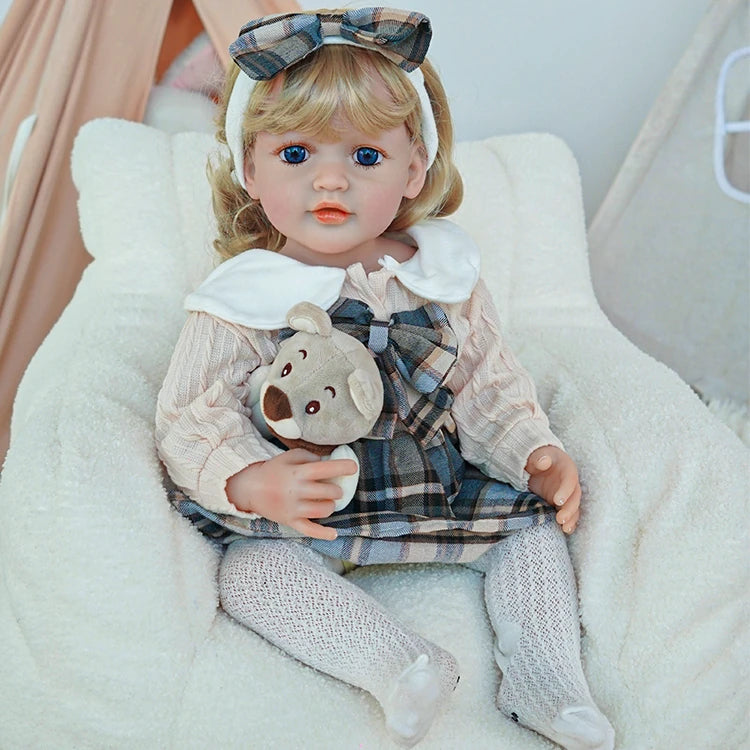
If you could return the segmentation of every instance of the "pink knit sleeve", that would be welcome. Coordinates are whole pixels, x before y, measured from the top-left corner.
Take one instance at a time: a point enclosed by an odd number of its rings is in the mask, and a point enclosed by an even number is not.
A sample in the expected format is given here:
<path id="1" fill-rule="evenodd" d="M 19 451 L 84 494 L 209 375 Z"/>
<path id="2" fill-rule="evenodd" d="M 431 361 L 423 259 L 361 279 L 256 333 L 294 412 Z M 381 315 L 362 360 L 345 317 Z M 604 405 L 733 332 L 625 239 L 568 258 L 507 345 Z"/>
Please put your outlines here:
<path id="1" fill-rule="evenodd" d="M 260 435 L 250 420 L 250 411 L 244 404 L 249 391 L 248 376 L 262 362 L 245 330 L 217 319 L 205 313 L 193 313 L 188 317 L 173 354 L 166 378 L 158 397 L 155 434 L 158 453 L 173 481 L 191 497 L 208 510 L 252 518 L 258 515 L 239 511 L 227 498 L 225 488 L 227 479 L 250 464 L 268 459 L 281 452 Z"/>
<path id="2" fill-rule="evenodd" d="M 480 279 L 469 299 L 452 321 L 460 340 L 458 361 L 448 384 L 456 395 L 452 415 L 457 426 L 463 457 L 488 475 L 509 483 L 517 489 L 526 490 L 529 476 L 525 468 L 529 455 L 537 448 L 547 445 L 563 446 L 550 430 L 548 419 L 537 402 L 535 385 L 502 339 L 497 313 L 488 290 Z"/>

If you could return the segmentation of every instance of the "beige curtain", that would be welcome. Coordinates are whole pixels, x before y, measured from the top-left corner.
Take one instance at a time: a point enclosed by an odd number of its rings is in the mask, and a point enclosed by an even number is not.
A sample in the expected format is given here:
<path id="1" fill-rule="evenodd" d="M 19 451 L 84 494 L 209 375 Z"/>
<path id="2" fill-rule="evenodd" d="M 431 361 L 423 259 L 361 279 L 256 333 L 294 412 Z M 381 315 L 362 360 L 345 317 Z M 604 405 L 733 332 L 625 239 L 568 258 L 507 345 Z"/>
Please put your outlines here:
<path id="1" fill-rule="evenodd" d="M 71 297 L 82 272 L 90 260 L 83 247 L 78 228 L 75 191 L 70 173 L 70 154 L 74 138 L 81 125 L 92 118 L 110 116 L 136 120 L 142 119 L 173 0 L 14 0 L 0 29 L 0 178 L 6 174 L 0 235 L 0 462 L 7 449 L 12 403 L 18 383 L 31 357 Z M 244 22 L 252 17 L 299 7 L 291 0 L 193 0 L 202 22 L 226 64 L 226 48 Z"/>

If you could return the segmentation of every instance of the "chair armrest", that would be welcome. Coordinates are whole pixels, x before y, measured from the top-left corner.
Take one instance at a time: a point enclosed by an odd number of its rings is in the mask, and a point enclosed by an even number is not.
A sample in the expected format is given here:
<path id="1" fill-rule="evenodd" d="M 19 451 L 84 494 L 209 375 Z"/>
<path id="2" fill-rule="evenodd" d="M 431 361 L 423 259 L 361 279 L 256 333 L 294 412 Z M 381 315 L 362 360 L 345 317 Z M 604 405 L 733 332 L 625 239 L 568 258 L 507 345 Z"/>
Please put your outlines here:
<path id="1" fill-rule="evenodd" d="M 606 321 L 595 326 L 531 327 L 514 331 L 514 347 L 535 378 L 554 430 L 578 464 L 583 488 L 582 522 L 569 543 L 579 582 L 587 675 L 604 701 L 623 713 L 618 723 L 629 728 L 627 747 L 669 746 L 678 732 L 695 738 L 695 746 L 710 745 L 710 737 L 701 735 L 708 714 L 723 727 L 741 727 L 746 719 L 737 713 L 738 704 L 724 699 L 741 688 L 748 699 L 744 652 L 748 649 L 747 596 L 750 585 L 747 545 L 750 510 L 750 453 L 734 432 L 713 416 L 689 387 L 670 369 L 640 351 Z M 683 723 L 678 729 L 665 724 L 663 696 L 680 696 Z M 640 684 L 646 695 L 637 706 L 624 706 L 621 696 Z"/>

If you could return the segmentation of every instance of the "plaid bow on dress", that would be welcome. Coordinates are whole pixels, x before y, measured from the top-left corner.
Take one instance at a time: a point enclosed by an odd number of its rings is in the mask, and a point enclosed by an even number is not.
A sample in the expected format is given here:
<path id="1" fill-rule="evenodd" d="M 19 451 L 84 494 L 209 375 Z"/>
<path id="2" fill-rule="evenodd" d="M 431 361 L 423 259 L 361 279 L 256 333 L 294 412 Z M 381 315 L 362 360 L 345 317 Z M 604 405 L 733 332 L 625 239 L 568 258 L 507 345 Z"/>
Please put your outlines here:
<path id="1" fill-rule="evenodd" d="M 328 311 L 335 328 L 359 340 L 373 351 L 381 374 L 384 392 L 384 405 L 381 415 L 371 431 L 381 439 L 392 439 L 399 423 L 424 444 L 430 442 L 442 424 L 440 417 L 453 405 L 453 394 L 444 384 L 456 362 L 457 352 L 457 339 L 442 308 L 437 304 L 429 303 L 418 309 L 394 314 L 388 322 L 375 321 L 372 310 L 364 303 L 355 299 L 342 298 Z M 411 388 L 418 394 L 416 400 L 408 394 Z M 290 330 L 282 333 L 281 339 L 295 332 Z"/>
<path id="2" fill-rule="evenodd" d="M 432 35 L 430 20 L 421 13 L 380 7 L 347 10 L 340 14 L 291 13 L 268 16 L 253 20 L 243 26 L 238 37 L 229 47 L 229 53 L 238 66 L 253 80 L 267 80 L 322 46 L 326 37 L 339 37 L 350 43 L 377 51 L 408 72 L 417 68 L 425 58 Z"/>

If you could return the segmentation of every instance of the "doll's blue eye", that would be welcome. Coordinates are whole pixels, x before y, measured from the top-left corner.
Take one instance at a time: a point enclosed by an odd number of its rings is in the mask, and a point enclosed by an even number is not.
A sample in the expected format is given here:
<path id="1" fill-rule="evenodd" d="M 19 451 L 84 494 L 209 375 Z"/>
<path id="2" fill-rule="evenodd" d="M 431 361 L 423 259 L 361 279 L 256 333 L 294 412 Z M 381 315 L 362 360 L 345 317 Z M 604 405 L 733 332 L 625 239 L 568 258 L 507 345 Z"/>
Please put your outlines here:
<path id="1" fill-rule="evenodd" d="M 378 150 L 371 147 L 359 147 L 355 153 L 355 159 L 358 164 L 362 166 L 374 166 L 382 161 L 383 155 Z"/>
<path id="2" fill-rule="evenodd" d="M 308 153 L 307 148 L 301 145 L 292 145 L 284 148 L 281 153 L 282 159 L 284 161 L 291 164 L 298 164 L 304 162 L 308 157 Z"/>

